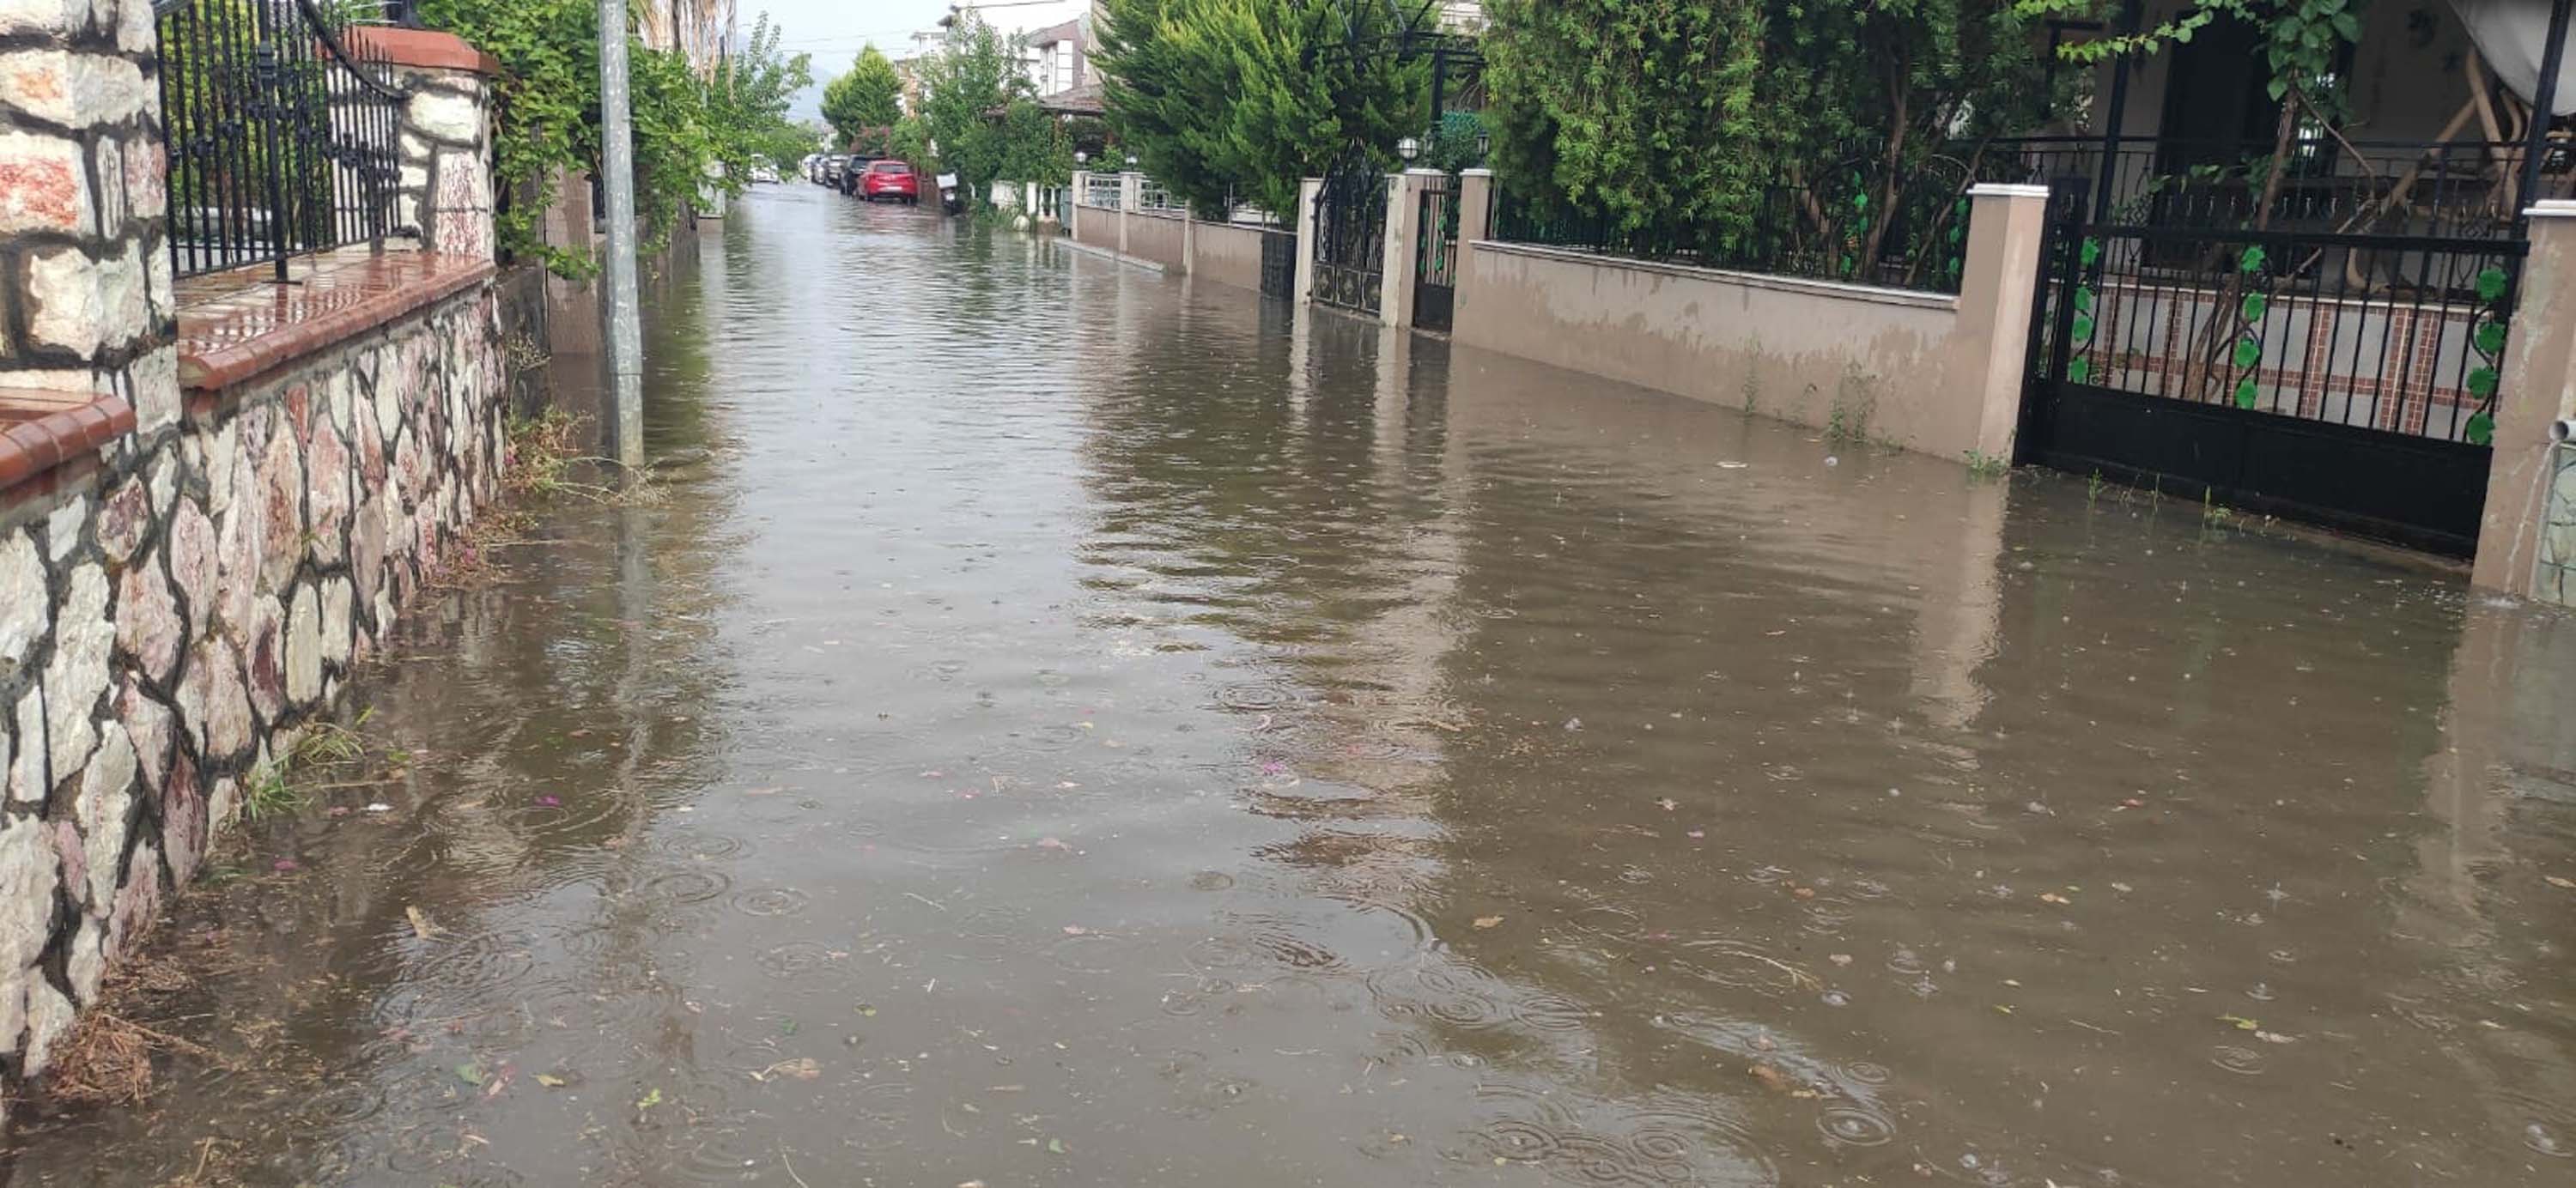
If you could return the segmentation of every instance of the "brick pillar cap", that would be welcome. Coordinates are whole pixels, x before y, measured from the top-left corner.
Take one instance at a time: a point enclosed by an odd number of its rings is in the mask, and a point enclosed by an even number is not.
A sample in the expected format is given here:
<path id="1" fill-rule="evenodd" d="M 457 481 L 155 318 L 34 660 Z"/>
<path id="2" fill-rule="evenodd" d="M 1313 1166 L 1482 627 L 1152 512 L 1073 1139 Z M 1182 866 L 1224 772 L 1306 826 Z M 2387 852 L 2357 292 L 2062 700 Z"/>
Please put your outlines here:
<path id="1" fill-rule="evenodd" d="M 449 69 L 496 77 L 502 70 L 496 57 L 445 31 L 381 26 L 355 26 L 345 32 L 345 42 L 352 52 L 363 57 L 374 56 L 396 65 L 420 69 Z"/>

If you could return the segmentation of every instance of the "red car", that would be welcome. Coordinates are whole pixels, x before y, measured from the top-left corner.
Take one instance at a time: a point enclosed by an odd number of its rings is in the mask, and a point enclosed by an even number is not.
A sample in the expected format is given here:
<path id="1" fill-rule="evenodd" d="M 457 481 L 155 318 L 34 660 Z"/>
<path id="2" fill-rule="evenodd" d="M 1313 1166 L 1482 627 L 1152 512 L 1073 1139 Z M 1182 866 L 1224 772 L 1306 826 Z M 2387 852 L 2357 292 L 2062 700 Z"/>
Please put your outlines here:
<path id="1" fill-rule="evenodd" d="M 893 160 L 878 160 L 868 164 L 860 176 L 856 195 L 870 202 L 892 199 L 908 205 L 917 203 L 919 196 L 918 177 L 907 163 Z"/>

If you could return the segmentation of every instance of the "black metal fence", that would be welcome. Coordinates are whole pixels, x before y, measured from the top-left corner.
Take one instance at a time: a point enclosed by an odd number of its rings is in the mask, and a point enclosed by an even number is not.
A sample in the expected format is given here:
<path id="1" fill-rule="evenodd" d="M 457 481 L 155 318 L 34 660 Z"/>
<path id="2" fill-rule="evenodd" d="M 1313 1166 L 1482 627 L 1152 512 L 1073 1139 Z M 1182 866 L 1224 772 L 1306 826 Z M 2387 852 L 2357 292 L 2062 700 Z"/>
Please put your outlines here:
<path id="1" fill-rule="evenodd" d="M 2084 227 L 2064 320 L 2065 348 L 2055 356 L 2056 379 L 2126 392 L 2475 445 L 2489 444 L 2505 345 L 2525 246 L 2520 240 L 2095 225 Z"/>
<path id="2" fill-rule="evenodd" d="M 165 0 L 154 5 L 159 34 L 173 262 L 178 276 L 189 276 L 269 263 L 281 281 L 294 255 L 360 243 L 378 245 L 396 231 L 394 202 L 399 166 L 397 143 L 405 94 L 394 85 L 391 68 L 347 35 L 350 27 L 340 6 L 327 10 L 311 0 Z"/>
<path id="3" fill-rule="evenodd" d="M 2147 136 L 2120 137 L 2038 136 L 1961 145 L 1955 150 L 1979 180 L 2033 182 L 2080 177 L 2092 182 L 2098 222 L 2135 226 L 2274 229 L 2333 234 L 2417 235 L 2475 239 L 2516 237 L 2523 144 L 2472 140 L 2400 141 L 2317 136 L 2293 139 L 2276 163 L 2270 142 L 2176 140 Z M 2542 161 L 2543 197 L 2566 195 L 2576 163 L 2560 148 Z"/>
<path id="4" fill-rule="evenodd" d="M 1766 188 L 1747 206 L 1695 219 L 1629 217 L 1596 205 L 1533 201 L 1508 189 L 1495 195 L 1489 234 L 1495 240 L 1579 249 L 1614 256 L 1732 270 L 1947 293 L 1957 292 L 1964 265 L 1969 208 L 1965 178 L 1927 175 L 1905 181 L 1891 201 L 1856 185 L 1838 193 L 1788 186 Z"/>

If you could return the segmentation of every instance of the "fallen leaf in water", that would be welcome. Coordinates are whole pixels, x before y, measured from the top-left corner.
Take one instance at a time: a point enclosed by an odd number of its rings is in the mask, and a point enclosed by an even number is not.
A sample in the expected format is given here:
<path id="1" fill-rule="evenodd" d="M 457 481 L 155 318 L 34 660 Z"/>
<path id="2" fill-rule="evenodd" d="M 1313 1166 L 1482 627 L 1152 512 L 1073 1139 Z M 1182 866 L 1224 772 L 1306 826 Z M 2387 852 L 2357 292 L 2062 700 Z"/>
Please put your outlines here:
<path id="1" fill-rule="evenodd" d="M 1074 848 L 1058 838 L 1050 836 L 1041 839 L 1037 844 L 1038 848 L 1070 851 Z"/>
<path id="2" fill-rule="evenodd" d="M 559 1088 L 566 1087 L 569 1083 L 568 1079 L 552 1074 L 537 1074 L 535 1080 L 542 1086 L 549 1088 Z"/>
<path id="3" fill-rule="evenodd" d="M 296 860 L 288 858 L 279 858 L 272 863 L 272 870 L 279 873 L 290 873 L 299 869 L 299 864 Z"/>
<path id="4" fill-rule="evenodd" d="M 2570 890 L 2576 890 L 2576 881 L 2559 875 L 2544 876 L 2544 881 L 2555 887 Z"/>
<path id="5" fill-rule="evenodd" d="M 1666 797 L 1656 801 L 1657 806 L 1668 812 L 1676 811 L 1678 807 L 1678 802 L 1672 798 Z"/>
<path id="6" fill-rule="evenodd" d="M 515 1078 L 515 1067 L 505 1062 L 489 1079 L 481 1095 L 486 1101 L 496 1097 L 506 1090 Z"/>
<path id="7" fill-rule="evenodd" d="M 1066 1149 L 1061 1139 L 1057 1138 L 1051 1138 L 1047 1140 L 1046 1147 L 1049 1152 L 1057 1154 L 1064 1154 Z"/>
<path id="8" fill-rule="evenodd" d="M 1091 931 L 1082 925 L 1065 925 L 1062 930 L 1066 935 L 1073 936 L 1086 935 Z"/>
<path id="9" fill-rule="evenodd" d="M 536 798 L 535 804 L 542 807 L 558 807 L 562 804 L 559 798 L 552 795 L 543 795 Z"/>
<path id="10" fill-rule="evenodd" d="M 1792 891 L 1793 896 L 1800 899 L 1813 899 L 1817 892 L 1811 887 L 1795 887 Z"/>
<path id="11" fill-rule="evenodd" d="M 1505 917 L 1500 915 L 1477 917 L 1472 922 L 1473 927 L 1480 930 L 1491 929 L 1496 927 L 1503 923 Z"/>
<path id="12" fill-rule="evenodd" d="M 418 938 L 424 940 L 434 939 L 440 931 L 421 908 L 414 906 L 406 906 L 405 911 L 411 926 Z"/>
<path id="13" fill-rule="evenodd" d="M 2297 1037 L 2280 1033 L 2263 1030 L 2257 1030 L 2254 1034 L 2257 1039 L 2263 1042 L 2274 1044 L 2289 1044 L 2297 1042 Z"/>
<path id="14" fill-rule="evenodd" d="M 1853 955 L 1848 954 L 1829 954 L 1828 961 L 1837 966 L 1848 966 L 1854 961 Z"/>
<path id="15" fill-rule="evenodd" d="M 822 1071 L 818 1062 L 811 1058 L 799 1058 L 775 1063 L 760 1071 L 749 1073 L 750 1078 L 758 1082 L 763 1082 L 782 1077 L 788 1077 L 801 1080 L 812 1080 L 818 1078 Z"/>
<path id="16" fill-rule="evenodd" d="M 485 1084 L 489 1074 L 479 1063 L 470 1061 L 455 1066 L 454 1071 L 456 1076 L 466 1084 L 479 1087 Z"/>
<path id="17" fill-rule="evenodd" d="M 2240 1030 L 2249 1031 L 2257 1031 L 2260 1024 L 2254 1019 L 2230 1015 L 2220 1015 L 2219 1021 L 2227 1023 Z"/>
<path id="18" fill-rule="evenodd" d="M 2071 900 L 2054 892 L 2044 892 L 2039 897 L 2041 901 L 2058 905 L 2071 905 Z"/>
<path id="19" fill-rule="evenodd" d="M 662 1103 L 664 1097 L 660 1089 L 656 1088 L 649 1091 L 636 1102 L 636 1109 L 641 1110 L 648 1110 Z"/>

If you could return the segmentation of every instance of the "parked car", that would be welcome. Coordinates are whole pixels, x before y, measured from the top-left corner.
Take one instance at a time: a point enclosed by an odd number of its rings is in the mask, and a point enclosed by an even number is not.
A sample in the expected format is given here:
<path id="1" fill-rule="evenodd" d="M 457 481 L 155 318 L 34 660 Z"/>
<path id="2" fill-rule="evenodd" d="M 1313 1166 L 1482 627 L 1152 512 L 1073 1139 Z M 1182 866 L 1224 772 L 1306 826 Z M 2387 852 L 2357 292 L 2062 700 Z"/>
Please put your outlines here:
<path id="1" fill-rule="evenodd" d="M 877 160 L 867 164 L 861 173 L 855 191 L 857 196 L 870 202 L 893 200 L 908 205 L 917 203 L 920 196 L 919 178 L 907 163 L 894 160 Z"/>
<path id="2" fill-rule="evenodd" d="M 751 172 L 750 179 L 753 184 L 777 184 L 781 180 L 778 172 L 772 165 L 762 164 L 754 167 Z"/>
<path id="3" fill-rule="evenodd" d="M 821 184 L 839 189 L 843 183 L 843 171 L 848 158 L 838 155 L 828 155 L 822 158 L 820 175 L 818 179 Z"/>

